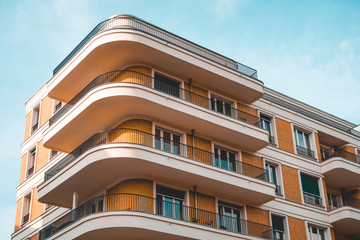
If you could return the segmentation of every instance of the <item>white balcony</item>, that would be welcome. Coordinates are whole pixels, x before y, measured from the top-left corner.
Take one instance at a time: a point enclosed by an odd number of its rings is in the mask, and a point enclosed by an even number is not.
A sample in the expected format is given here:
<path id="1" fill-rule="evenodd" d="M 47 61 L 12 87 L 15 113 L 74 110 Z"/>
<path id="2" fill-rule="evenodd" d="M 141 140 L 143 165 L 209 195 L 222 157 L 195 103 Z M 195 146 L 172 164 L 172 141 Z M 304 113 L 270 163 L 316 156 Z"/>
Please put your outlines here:
<path id="1" fill-rule="evenodd" d="M 66 152 L 70 152 L 91 136 L 96 133 L 102 130 L 112 128 L 130 116 L 145 117 L 162 122 L 167 122 L 191 133 L 191 129 L 195 129 L 197 133 L 215 141 L 219 141 L 234 147 L 252 152 L 263 148 L 269 144 L 268 139 L 268 132 L 256 126 L 238 119 L 218 113 L 209 109 L 186 101 L 178 97 L 173 96 L 142 85 L 130 83 L 111 83 L 95 87 L 86 94 L 66 113 L 46 130 L 44 134 L 44 146 L 49 148 Z"/>
<path id="2" fill-rule="evenodd" d="M 54 175 L 38 187 L 39 201 L 42 202 L 65 207 L 71 207 L 72 203 L 72 193 L 77 191 L 80 202 L 84 201 L 95 194 L 104 190 L 104 187 L 117 182 L 120 176 L 125 179 L 135 176 L 156 180 L 160 179 L 191 188 L 195 182 L 199 190 L 233 200 L 256 205 L 270 201 L 275 198 L 275 185 L 257 178 L 265 179 L 264 171 L 256 178 L 251 171 L 247 170 L 243 167 L 236 172 L 228 170 L 198 161 L 183 157 L 179 155 L 162 151 L 148 146 L 143 146 L 138 144 L 114 143 L 110 143 L 91 148 L 72 161 L 67 162 L 64 166 L 62 162 L 58 163 L 61 165 L 58 172 L 55 168 Z"/>

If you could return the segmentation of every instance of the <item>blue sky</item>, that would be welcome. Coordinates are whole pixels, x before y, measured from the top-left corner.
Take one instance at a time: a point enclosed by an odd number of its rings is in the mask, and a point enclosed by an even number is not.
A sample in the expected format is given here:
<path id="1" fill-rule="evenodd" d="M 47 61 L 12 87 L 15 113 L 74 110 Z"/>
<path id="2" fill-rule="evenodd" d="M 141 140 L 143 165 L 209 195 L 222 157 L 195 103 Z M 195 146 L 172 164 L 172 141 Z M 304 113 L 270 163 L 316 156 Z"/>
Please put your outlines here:
<path id="1" fill-rule="evenodd" d="M 4 169 L 0 180 L 3 184 L 0 203 L 0 239 L 8 239 L 13 231 L 15 212 L 15 190 L 19 182 L 20 160 L 20 146 L 23 140 L 25 117 L 24 102 L 51 77 L 52 71 L 97 23 L 113 15 L 123 13 L 131 14 L 258 70 L 259 77 L 266 86 L 354 123 L 360 125 L 360 1 L 331 1 L 300 1 L 224 0 L 138 1 L 112 0 L 62 0 L 48 1 L 34 0 L 12 1 L 0 0 L 1 29 L 0 44 L 0 90 L 0 108 L 4 114 L 0 123 L 0 161 Z"/>

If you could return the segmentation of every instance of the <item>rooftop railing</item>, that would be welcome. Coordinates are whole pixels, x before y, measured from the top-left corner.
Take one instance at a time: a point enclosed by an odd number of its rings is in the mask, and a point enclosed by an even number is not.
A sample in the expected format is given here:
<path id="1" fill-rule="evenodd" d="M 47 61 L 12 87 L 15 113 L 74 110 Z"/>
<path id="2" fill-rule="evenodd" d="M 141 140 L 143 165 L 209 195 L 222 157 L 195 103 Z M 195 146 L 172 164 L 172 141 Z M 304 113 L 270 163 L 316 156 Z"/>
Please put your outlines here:
<path id="1" fill-rule="evenodd" d="M 258 117 L 242 111 L 231 107 L 224 107 L 220 110 L 214 108 L 214 102 L 206 96 L 199 95 L 193 92 L 173 85 L 158 81 L 156 85 L 152 86 L 152 82 L 156 80 L 156 78 L 134 71 L 124 70 L 120 70 L 116 71 L 108 72 L 97 77 L 91 82 L 63 107 L 52 116 L 49 121 L 50 126 L 54 124 L 59 119 L 64 115 L 88 92 L 98 86 L 111 83 L 118 81 L 118 79 L 123 77 L 127 79 L 126 83 L 137 84 L 148 87 L 153 89 L 181 99 L 199 106 L 215 111 L 220 114 L 225 115 L 237 120 L 256 126 L 260 128 L 260 118 Z"/>
<path id="2" fill-rule="evenodd" d="M 82 218 L 92 214 L 115 211 L 123 211 L 140 212 L 170 218 L 179 221 L 187 222 L 213 228 L 216 228 L 245 235 L 253 236 L 265 239 L 271 239 L 273 230 L 270 226 L 257 223 L 230 216 L 204 210 L 162 200 L 145 196 L 125 193 L 120 194 L 115 194 L 103 195 L 90 200 L 65 215 L 44 228 L 40 230 L 39 239 L 42 240 L 48 238 Z"/>
<path id="3" fill-rule="evenodd" d="M 268 182 L 266 170 L 234 159 L 223 156 L 218 156 L 217 154 L 187 145 L 142 131 L 134 129 L 122 128 L 109 130 L 95 134 L 61 160 L 51 168 L 45 172 L 45 181 L 50 179 L 85 152 L 93 147 L 105 144 L 118 143 L 129 143 L 136 144 L 156 149 L 203 163 L 241 174 Z"/>
<path id="4" fill-rule="evenodd" d="M 360 209 L 360 199 L 353 198 L 349 197 L 342 196 L 338 196 L 334 198 L 330 198 L 329 201 L 330 210 L 334 210 L 342 207 L 349 206 L 355 208 Z"/>
<path id="5" fill-rule="evenodd" d="M 215 52 L 194 43 L 171 33 L 158 27 L 133 16 L 125 15 L 119 15 L 103 21 L 98 24 L 70 53 L 53 71 L 54 76 L 63 66 L 67 64 L 72 57 L 91 39 L 98 34 L 114 29 L 129 29 L 142 32 L 162 40 L 200 56 L 236 71 L 244 74 L 252 78 L 257 79 L 257 71 L 254 69 L 237 62 Z"/>
<path id="6" fill-rule="evenodd" d="M 360 156 L 346 151 L 338 148 L 337 147 L 333 147 L 326 150 L 322 150 L 322 161 L 325 161 L 331 158 L 336 156 L 352 162 L 360 164 Z"/>

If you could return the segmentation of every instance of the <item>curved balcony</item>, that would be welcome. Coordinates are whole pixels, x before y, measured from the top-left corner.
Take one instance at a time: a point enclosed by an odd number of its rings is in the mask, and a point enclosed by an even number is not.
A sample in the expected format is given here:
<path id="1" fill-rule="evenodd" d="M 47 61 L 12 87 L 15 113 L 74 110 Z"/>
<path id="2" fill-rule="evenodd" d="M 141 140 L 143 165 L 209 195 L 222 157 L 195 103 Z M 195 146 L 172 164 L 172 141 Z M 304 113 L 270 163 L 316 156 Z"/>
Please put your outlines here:
<path id="1" fill-rule="evenodd" d="M 174 90 L 172 86 L 161 83 L 160 87 L 152 83 L 157 80 L 150 76 L 134 71 L 125 70 L 109 72 L 101 75 L 96 78 L 72 99 L 49 120 L 50 127 L 46 132 L 44 138 L 44 145 L 49 148 L 69 152 L 94 133 L 112 126 L 124 116 L 141 114 L 172 123 L 190 130 L 195 129 L 203 134 L 231 145 L 236 143 L 237 147 L 250 151 L 256 151 L 268 145 L 268 132 L 260 128 L 260 118 L 233 108 L 223 113 L 217 112 L 211 109 L 211 99 L 179 87 Z M 79 133 L 79 129 L 84 128 L 87 123 L 89 125 Z"/>
<path id="2" fill-rule="evenodd" d="M 326 181 L 328 185 L 338 188 L 348 188 L 357 187 L 360 180 L 360 171 L 359 156 L 345 151 L 340 149 L 331 148 L 323 152 L 323 161 L 321 164 L 321 171 L 324 175 Z"/>
<path id="3" fill-rule="evenodd" d="M 60 161 L 45 173 L 45 182 L 38 187 L 39 201 L 59 206 L 70 207 L 72 203 L 70 197 L 74 191 L 78 193 L 80 201 L 83 201 L 97 191 L 101 191 L 103 187 L 117 180 L 120 175 L 124 177 L 134 175 L 147 176 L 174 181 L 191 186 L 196 182 L 199 189 L 206 190 L 224 196 L 253 204 L 262 204 L 275 198 L 275 186 L 267 181 L 266 170 L 232 159 L 226 159 L 216 154 L 176 142 L 138 130 L 121 128 L 102 132 L 94 135 Z"/>
<path id="4" fill-rule="evenodd" d="M 179 204 L 162 201 L 157 199 L 139 195 L 123 193 L 125 194 L 118 194 L 104 195 L 90 200 L 44 228 L 40 232 L 39 239 L 86 239 L 100 239 L 105 236 L 100 234 L 107 234 L 107 236 L 115 236 L 129 228 L 136 229 L 135 233 L 131 230 L 133 238 L 136 233 L 140 239 L 144 238 L 149 239 L 165 239 L 204 239 L 234 239 L 253 239 L 252 237 L 264 239 L 271 239 L 272 230 L 270 226 L 244 220 Z M 90 232 L 80 229 L 90 229 L 93 231 Z"/>
<path id="5" fill-rule="evenodd" d="M 175 75 L 184 79 L 192 78 L 199 84 L 218 90 L 230 96 L 238 98 L 243 102 L 250 103 L 262 97 L 264 91 L 262 82 L 257 79 L 257 71 L 186 40 L 134 17 L 119 15 L 104 21 L 97 26 L 90 33 L 60 64 L 54 71 L 54 76 L 50 81 L 48 86 L 50 97 L 67 102 L 73 97 L 95 77 L 104 72 L 111 71 L 133 63 L 141 63 L 145 65 L 157 67 L 159 69 L 166 69 Z"/>
<path id="6" fill-rule="evenodd" d="M 333 224 L 336 233 L 347 236 L 356 236 L 357 239 L 360 238 L 360 230 L 358 226 L 360 225 L 360 199 L 351 198 L 347 198 L 340 196 L 330 200 L 330 206 L 329 219 L 331 224 Z"/>

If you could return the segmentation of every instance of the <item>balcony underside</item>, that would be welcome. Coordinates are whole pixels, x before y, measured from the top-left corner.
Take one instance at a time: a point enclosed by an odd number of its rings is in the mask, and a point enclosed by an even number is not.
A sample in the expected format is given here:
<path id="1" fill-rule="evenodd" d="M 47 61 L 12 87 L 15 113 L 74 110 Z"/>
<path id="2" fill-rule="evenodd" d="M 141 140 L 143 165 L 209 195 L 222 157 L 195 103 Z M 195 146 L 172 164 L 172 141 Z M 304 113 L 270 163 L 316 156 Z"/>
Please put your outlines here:
<path id="1" fill-rule="evenodd" d="M 353 235 L 357 237 L 353 239 L 360 239 L 360 209 L 357 209 L 353 207 L 345 206 L 330 212 L 330 216 L 329 218 L 330 222 L 334 227 L 335 233 L 338 234 L 347 236 L 349 235 Z"/>
<path id="2" fill-rule="evenodd" d="M 238 239 L 258 239 L 258 238 L 225 231 L 174 219 L 170 219 L 145 213 L 129 212 L 113 212 L 99 213 L 88 216 L 75 222 L 48 239 L 62 239 L 93 240 L 101 239 L 112 240 L 119 239 L 119 235 L 123 239 L 135 240 L 142 239 L 156 240 L 160 239 L 177 240 L 204 239 L 204 240 L 213 239 L 233 240 Z"/>
<path id="3" fill-rule="evenodd" d="M 198 56 L 178 47 L 172 45 L 141 32 L 130 30 L 116 29 L 102 33 L 95 37 L 78 52 L 74 57 L 52 80 L 49 84 L 49 96 L 53 98 L 67 102 L 71 99 L 89 83 L 96 77 L 106 72 L 117 70 L 130 65 L 146 65 L 185 80 L 192 79 L 194 83 L 207 87 L 225 95 L 242 101 L 246 103 L 251 103 L 262 97 L 263 93 L 263 83 L 240 74 L 240 73 Z"/>
<path id="4" fill-rule="evenodd" d="M 134 178 L 147 178 L 166 182 L 190 188 L 191 189 L 196 182 L 199 191 L 206 192 L 226 198 L 255 205 L 261 204 L 269 201 L 275 198 L 275 188 L 273 184 L 237 173 L 219 168 L 158 150 L 143 146 L 132 144 L 128 144 L 113 143 L 96 147 L 89 150 L 80 157 L 71 163 L 47 181 L 38 187 L 39 197 L 40 202 L 66 207 L 72 207 L 72 197 L 73 192 L 77 192 L 79 196 L 79 201 L 82 202 L 94 195 L 117 183 L 119 179 Z"/>
<path id="5" fill-rule="evenodd" d="M 323 162 L 322 161 L 321 171 L 325 178 L 327 185 L 332 187 L 339 188 L 347 188 L 358 187 L 360 182 L 360 165 L 336 156 Z"/>
<path id="6" fill-rule="evenodd" d="M 186 102 L 182 100 L 140 85 L 125 83 L 113 83 L 100 86 L 92 90 L 86 95 L 75 106 L 53 125 L 48 129 L 44 135 L 44 146 L 50 148 L 66 152 L 70 152 L 94 134 L 105 129 L 114 128 L 122 121 L 130 117 L 149 118 L 155 121 L 157 120 L 188 132 L 195 128 L 196 133 L 213 140 L 241 149 L 253 152 L 263 148 L 268 145 L 268 133 L 264 130 L 254 126 L 190 103 Z"/>

